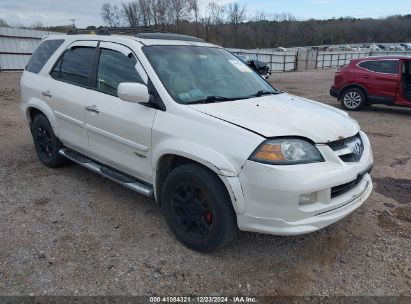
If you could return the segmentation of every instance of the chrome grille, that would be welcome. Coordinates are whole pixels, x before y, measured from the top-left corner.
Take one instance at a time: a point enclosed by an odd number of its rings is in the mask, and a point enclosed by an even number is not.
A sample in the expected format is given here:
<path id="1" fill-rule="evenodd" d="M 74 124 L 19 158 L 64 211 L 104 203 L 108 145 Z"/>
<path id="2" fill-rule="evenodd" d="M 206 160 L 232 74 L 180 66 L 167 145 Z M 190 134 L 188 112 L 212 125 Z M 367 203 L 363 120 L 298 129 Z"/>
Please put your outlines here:
<path id="1" fill-rule="evenodd" d="M 335 151 L 342 161 L 346 162 L 356 162 L 360 160 L 364 151 L 364 147 L 362 139 L 359 133 L 352 137 L 347 138 L 327 143 L 328 146 L 334 151 Z"/>

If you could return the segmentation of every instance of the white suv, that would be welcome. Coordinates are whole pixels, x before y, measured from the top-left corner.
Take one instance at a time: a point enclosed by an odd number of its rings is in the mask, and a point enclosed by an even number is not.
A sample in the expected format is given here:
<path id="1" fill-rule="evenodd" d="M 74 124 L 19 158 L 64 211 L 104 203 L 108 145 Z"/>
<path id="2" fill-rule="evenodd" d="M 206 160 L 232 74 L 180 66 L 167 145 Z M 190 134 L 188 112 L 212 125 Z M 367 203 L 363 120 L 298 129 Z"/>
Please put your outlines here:
<path id="1" fill-rule="evenodd" d="M 153 196 L 161 207 L 169 227 L 183 244 L 197 251 L 207 251 L 223 246 L 233 239 L 238 229 L 278 235 L 294 235 L 312 232 L 337 221 L 361 206 L 372 191 L 371 171 L 373 159 L 370 143 L 355 121 L 342 111 L 310 100 L 293 96 L 277 90 L 232 54 L 222 48 L 193 37 L 162 33 L 142 33 L 135 36 L 105 35 L 67 35 L 47 37 L 35 51 L 21 79 L 22 104 L 21 109 L 30 126 L 39 160 L 46 166 L 58 167 L 71 160 L 146 196 Z"/>

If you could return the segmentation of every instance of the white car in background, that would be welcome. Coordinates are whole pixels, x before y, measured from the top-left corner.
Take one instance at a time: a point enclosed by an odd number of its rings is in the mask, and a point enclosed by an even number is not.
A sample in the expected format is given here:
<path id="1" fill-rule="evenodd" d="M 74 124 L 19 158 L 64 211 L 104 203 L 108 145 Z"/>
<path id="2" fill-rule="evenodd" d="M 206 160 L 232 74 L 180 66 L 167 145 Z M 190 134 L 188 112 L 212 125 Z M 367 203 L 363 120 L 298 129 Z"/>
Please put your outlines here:
<path id="1" fill-rule="evenodd" d="M 370 50 L 373 51 L 381 51 L 381 48 L 376 45 L 377 44 L 373 44 L 369 46 Z"/>
<path id="2" fill-rule="evenodd" d="M 62 166 L 70 160 L 146 196 L 153 196 L 161 208 L 169 226 L 179 240 L 188 247 L 200 251 L 209 251 L 227 244 L 236 236 L 237 229 L 279 235 L 294 235 L 312 232 L 338 221 L 362 205 L 372 191 L 371 171 L 373 158 L 370 142 L 357 123 L 345 112 L 317 102 L 287 94 L 274 88 L 235 56 L 222 48 L 193 37 L 162 33 L 144 33 L 134 36 L 96 35 L 64 35 L 47 37 L 36 50 L 21 78 L 22 112 L 30 127 L 39 161 L 51 168 Z"/>

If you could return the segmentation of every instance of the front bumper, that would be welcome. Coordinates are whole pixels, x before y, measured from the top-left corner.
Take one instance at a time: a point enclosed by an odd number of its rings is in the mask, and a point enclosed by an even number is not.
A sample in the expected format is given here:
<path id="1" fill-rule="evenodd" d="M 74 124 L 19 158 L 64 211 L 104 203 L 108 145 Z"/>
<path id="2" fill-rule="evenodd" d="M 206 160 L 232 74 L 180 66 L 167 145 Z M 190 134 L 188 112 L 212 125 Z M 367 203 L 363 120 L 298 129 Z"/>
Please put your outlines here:
<path id="1" fill-rule="evenodd" d="M 329 225 L 345 217 L 363 204 L 372 191 L 372 182 L 369 171 L 373 163 L 372 150 L 367 136 L 361 132 L 361 136 L 364 144 L 364 151 L 360 161 L 350 163 L 342 161 L 328 145 L 316 145 L 325 158 L 325 162 L 290 166 L 277 166 L 262 164 L 248 160 L 240 174 L 240 180 L 243 190 L 245 202 L 244 212 L 237 214 L 238 225 L 241 230 L 258 232 L 279 235 L 295 235 L 313 232 Z M 333 188 L 356 180 L 360 176 L 357 183 L 347 191 L 335 196 L 330 195 Z"/>

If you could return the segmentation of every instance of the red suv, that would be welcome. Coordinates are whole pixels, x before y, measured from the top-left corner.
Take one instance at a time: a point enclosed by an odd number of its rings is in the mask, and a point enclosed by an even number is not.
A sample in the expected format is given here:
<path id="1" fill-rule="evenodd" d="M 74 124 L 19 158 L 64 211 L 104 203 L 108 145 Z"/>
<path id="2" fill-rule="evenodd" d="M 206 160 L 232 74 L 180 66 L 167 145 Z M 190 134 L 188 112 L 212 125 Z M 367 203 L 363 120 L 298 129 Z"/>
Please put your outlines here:
<path id="1" fill-rule="evenodd" d="M 391 57 L 373 57 L 357 59 L 352 60 L 349 64 L 342 67 L 336 72 L 334 83 L 330 90 L 330 95 L 341 101 L 343 108 L 351 111 L 360 110 L 363 106 L 375 104 L 383 104 L 392 106 L 411 107 L 411 57 L 397 56 Z"/>

